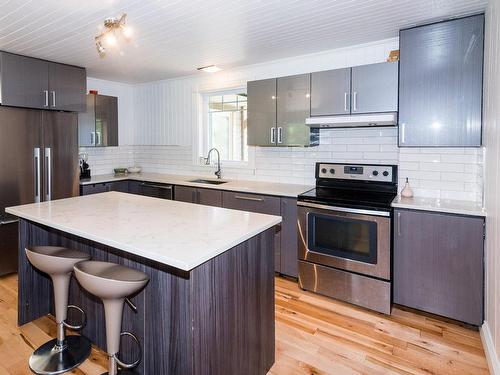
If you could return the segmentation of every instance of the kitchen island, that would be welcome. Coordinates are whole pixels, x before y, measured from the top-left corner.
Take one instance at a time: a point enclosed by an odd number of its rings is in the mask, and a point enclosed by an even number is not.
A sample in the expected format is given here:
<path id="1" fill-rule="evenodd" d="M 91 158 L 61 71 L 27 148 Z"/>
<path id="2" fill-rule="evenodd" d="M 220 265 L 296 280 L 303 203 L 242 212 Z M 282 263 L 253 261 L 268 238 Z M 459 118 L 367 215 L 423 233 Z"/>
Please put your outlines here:
<path id="1" fill-rule="evenodd" d="M 8 208 L 6 212 L 20 217 L 18 324 L 22 325 L 52 312 L 52 286 L 48 277 L 34 269 L 27 260 L 24 250 L 25 246 L 42 245 L 65 246 L 88 252 L 94 260 L 109 261 L 135 268 L 148 274 L 150 281 L 146 288 L 131 299 L 139 310 L 135 313 L 125 305 L 122 330 L 135 333 L 143 345 L 143 359 L 137 371 L 142 374 L 266 374 L 274 362 L 274 278 L 273 243 L 275 226 L 281 222 L 280 217 L 205 206 L 115 192 L 98 194 Z M 70 290 L 70 303 L 82 307 L 88 315 L 88 322 L 82 333 L 101 349 L 105 349 L 104 311 L 101 302 L 81 289 L 73 278 Z M 133 343 L 123 340 L 120 354 L 125 360 L 132 359 L 138 353 Z"/>

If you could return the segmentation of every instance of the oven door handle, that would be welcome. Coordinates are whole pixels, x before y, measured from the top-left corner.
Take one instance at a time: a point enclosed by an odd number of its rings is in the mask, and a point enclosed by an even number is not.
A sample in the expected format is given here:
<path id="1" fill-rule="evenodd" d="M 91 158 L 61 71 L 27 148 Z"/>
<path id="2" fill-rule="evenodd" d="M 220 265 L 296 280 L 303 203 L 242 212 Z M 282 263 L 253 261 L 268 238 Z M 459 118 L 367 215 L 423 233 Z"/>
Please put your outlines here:
<path id="1" fill-rule="evenodd" d="M 381 211 L 361 209 L 332 206 L 319 204 L 307 202 L 300 201 L 296 203 L 299 206 L 314 208 L 327 210 L 332 211 L 351 213 L 357 214 L 370 215 L 377 216 L 390 217 L 390 212 L 385 211 Z"/>

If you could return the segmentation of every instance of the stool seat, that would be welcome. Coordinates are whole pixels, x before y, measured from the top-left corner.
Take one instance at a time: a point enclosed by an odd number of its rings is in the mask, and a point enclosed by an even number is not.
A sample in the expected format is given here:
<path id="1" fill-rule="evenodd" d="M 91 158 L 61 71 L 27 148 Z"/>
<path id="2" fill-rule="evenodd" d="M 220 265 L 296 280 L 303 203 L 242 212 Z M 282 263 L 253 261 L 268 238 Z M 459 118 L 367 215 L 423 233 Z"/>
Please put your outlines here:
<path id="1" fill-rule="evenodd" d="M 67 274 L 73 272 L 73 267 L 76 263 L 90 259 L 89 254 L 76 250 L 64 247 L 50 246 L 34 246 L 25 248 L 27 257 L 32 265 L 39 270 L 50 275 Z"/>
<path id="2" fill-rule="evenodd" d="M 133 294 L 142 289 L 149 281 L 149 277 L 143 272 L 120 265 L 108 262 L 90 261 L 84 261 L 74 265 L 74 269 L 75 275 L 77 279 L 84 288 L 94 295 L 102 299 L 115 299 L 124 298 Z"/>
<path id="3" fill-rule="evenodd" d="M 136 336 L 129 332 L 122 332 L 121 330 L 124 302 L 127 297 L 136 293 L 145 287 L 149 280 L 148 275 L 143 272 L 114 263 L 95 261 L 84 261 L 74 265 L 74 274 L 80 285 L 90 293 L 102 300 L 104 307 L 106 326 L 106 348 L 108 355 L 109 362 L 107 375 L 125 374 L 125 371 L 135 367 L 139 364 L 142 356 L 142 350 L 138 360 L 129 364 L 123 362 L 118 358 L 118 354 L 120 345 L 120 337 L 125 334 L 133 337 L 140 348 L 140 343 Z M 119 366 L 123 370 L 118 370 Z M 133 304 L 129 300 L 129 304 Z"/>
<path id="4" fill-rule="evenodd" d="M 30 369 L 37 374 L 52 375 L 61 374 L 77 367 L 89 357 L 91 350 L 91 343 L 85 336 L 72 336 L 66 337 L 65 331 L 66 327 L 76 330 L 83 328 L 84 323 L 80 326 L 71 326 L 66 321 L 68 307 L 76 308 L 81 311 L 85 319 L 85 312 L 76 306 L 68 306 L 70 280 L 74 265 L 82 261 L 87 261 L 91 258 L 87 253 L 73 249 L 57 246 L 31 246 L 25 248 L 25 254 L 33 267 L 49 275 L 52 280 L 54 295 L 55 318 L 57 325 L 57 337 L 36 349 L 29 359 Z"/>

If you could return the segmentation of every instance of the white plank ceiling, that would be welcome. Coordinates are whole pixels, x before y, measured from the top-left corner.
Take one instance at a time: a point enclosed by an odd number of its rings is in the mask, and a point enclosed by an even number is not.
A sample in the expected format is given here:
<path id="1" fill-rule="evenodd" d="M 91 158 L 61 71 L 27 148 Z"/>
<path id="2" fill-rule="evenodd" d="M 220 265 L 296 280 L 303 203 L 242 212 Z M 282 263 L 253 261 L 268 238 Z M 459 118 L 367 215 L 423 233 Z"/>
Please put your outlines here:
<path id="1" fill-rule="evenodd" d="M 400 28 L 453 16 L 483 11 L 487 0 L 232 0 L 0 0 L 0 49 L 13 52 L 86 67 L 90 76 L 125 82 L 143 82 L 193 74 L 199 66 L 216 64 L 224 69 L 378 40 L 397 36 Z M 128 13 L 128 23 L 136 32 L 132 43 L 122 43 L 122 54 L 116 51 L 101 59 L 95 50 L 94 38 L 105 17 L 121 15 L 122 11 Z"/>

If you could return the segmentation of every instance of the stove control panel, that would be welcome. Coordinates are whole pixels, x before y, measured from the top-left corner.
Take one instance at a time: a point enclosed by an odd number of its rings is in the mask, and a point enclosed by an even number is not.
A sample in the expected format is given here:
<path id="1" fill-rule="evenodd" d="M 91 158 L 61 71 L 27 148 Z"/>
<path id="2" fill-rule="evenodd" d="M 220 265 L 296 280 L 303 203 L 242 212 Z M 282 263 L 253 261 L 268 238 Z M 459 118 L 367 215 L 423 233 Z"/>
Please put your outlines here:
<path id="1" fill-rule="evenodd" d="M 316 168 L 316 177 L 324 179 L 334 179 L 361 180 L 383 182 L 393 182 L 393 170 L 394 166 L 390 165 L 354 165 L 331 163 L 317 163 Z"/>

